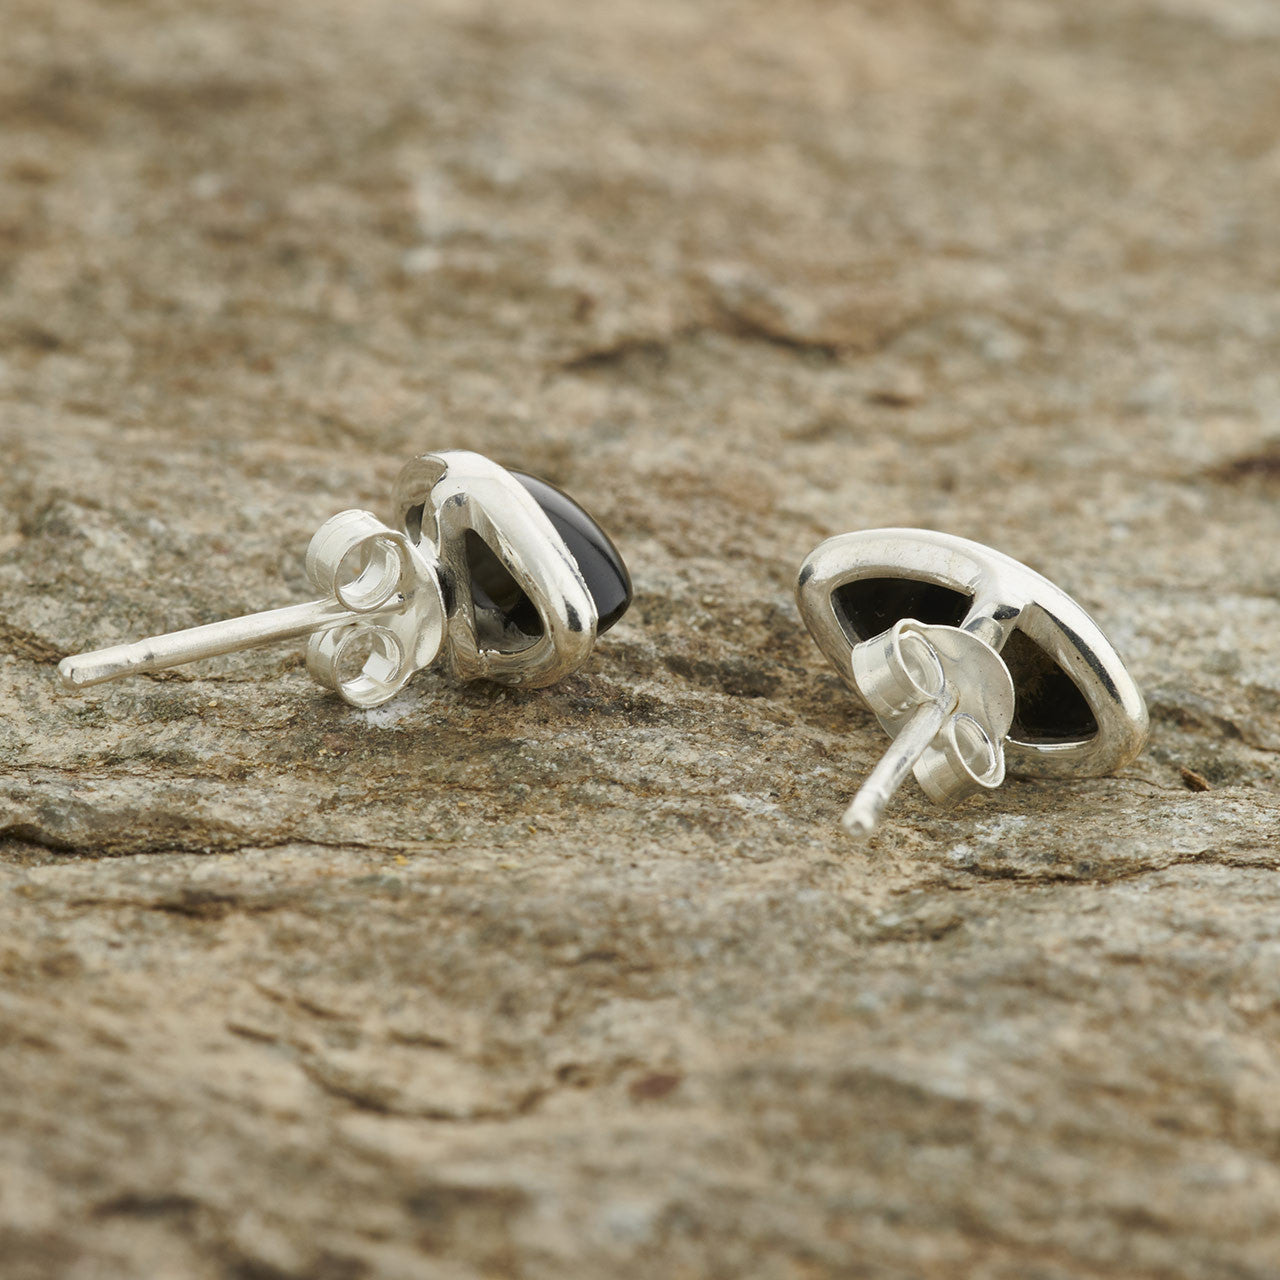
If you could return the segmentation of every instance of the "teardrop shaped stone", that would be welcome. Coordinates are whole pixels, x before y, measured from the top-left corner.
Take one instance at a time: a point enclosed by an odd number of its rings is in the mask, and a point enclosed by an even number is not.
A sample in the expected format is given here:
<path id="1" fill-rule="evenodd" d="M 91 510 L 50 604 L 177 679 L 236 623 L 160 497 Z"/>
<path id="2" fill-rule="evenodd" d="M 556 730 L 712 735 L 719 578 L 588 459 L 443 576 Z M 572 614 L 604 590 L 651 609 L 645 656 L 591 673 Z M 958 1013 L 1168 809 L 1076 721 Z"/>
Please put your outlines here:
<path id="1" fill-rule="evenodd" d="M 576 563 L 596 606 L 598 618 L 597 634 L 603 634 L 620 619 L 630 605 L 633 597 L 632 583 L 626 565 L 617 549 L 599 524 L 576 502 L 558 488 L 545 481 L 527 474 L 513 471 L 513 475 L 539 505 L 563 540 Z"/>

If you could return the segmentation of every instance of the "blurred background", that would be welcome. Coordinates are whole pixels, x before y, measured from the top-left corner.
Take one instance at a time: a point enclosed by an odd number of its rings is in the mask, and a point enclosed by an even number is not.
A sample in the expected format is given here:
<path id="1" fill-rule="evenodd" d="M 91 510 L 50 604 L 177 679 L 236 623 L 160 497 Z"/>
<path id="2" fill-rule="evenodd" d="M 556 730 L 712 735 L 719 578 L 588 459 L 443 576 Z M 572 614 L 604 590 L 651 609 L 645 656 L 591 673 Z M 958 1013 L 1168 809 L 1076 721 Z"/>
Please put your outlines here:
<path id="1" fill-rule="evenodd" d="M 233 457 L 252 472 L 292 445 L 370 454 L 389 472 L 408 449 L 459 440 L 579 482 L 607 475 L 613 519 L 644 526 L 646 502 L 617 492 L 685 494 L 693 527 L 666 531 L 680 553 L 727 554 L 748 506 L 792 520 L 777 550 L 788 569 L 813 535 L 856 524 L 927 522 L 1047 549 L 1060 518 L 1078 516 L 1069 541 L 1092 560 L 1177 513 L 1203 537 L 1239 496 L 1189 498 L 1181 481 L 1274 435 L 1280 380 L 1275 368 L 1280 14 L 1265 0 L 1131 0 L 1070 6 L 1048 0 L 755 3 L 446 3 L 322 0 L 306 5 L 4 0 L 2 323 L 7 430 L 25 446 L 114 456 L 122 491 L 149 502 L 130 447 L 143 439 L 205 462 Z"/>

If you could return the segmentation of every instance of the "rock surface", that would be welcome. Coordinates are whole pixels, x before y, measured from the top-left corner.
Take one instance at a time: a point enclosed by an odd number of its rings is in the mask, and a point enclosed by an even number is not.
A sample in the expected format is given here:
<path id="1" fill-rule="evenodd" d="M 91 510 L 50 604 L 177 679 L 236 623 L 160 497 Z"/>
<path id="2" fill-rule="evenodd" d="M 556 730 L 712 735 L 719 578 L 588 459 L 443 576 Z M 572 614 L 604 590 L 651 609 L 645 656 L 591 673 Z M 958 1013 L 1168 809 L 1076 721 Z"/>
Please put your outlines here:
<path id="1" fill-rule="evenodd" d="M 1280 1274 L 1280 90 L 1280 11 L 1265 0 L 850 0 L 473 4 L 395 0 L 7 0 L 0 15 L 0 828 L 0 1268 L 7 1280 L 104 1277 L 914 1278 L 1263 1280 Z M 53 671 L 63 653 L 306 598 L 302 553 L 317 524 L 349 505 L 379 511 L 405 457 L 447 446 L 473 448 L 557 482 L 600 516 L 632 565 L 637 603 L 575 679 L 531 694 L 421 677 L 384 709 L 357 713 L 319 690 L 290 645 L 69 696 Z M 799 559 L 827 534 L 880 524 L 927 524 L 998 545 L 1059 581 L 1100 618 L 1149 695 L 1152 744 L 1121 776 L 1068 786 L 1018 780 L 951 813 L 906 787 L 876 840 L 848 843 L 837 817 L 883 742 L 801 630 L 790 594 Z"/>

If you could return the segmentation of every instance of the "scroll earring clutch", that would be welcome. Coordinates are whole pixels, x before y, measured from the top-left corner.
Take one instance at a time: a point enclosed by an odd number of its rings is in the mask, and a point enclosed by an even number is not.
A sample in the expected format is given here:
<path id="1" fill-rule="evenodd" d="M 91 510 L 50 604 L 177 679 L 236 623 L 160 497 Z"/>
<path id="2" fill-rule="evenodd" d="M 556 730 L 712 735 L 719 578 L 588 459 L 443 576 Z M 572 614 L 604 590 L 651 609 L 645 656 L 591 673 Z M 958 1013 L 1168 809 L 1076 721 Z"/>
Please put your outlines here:
<path id="1" fill-rule="evenodd" d="M 1139 755 L 1147 736 L 1148 716 L 1142 695 L 1111 644 L 1084 610 L 1051 582 L 1008 556 L 961 537 L 915 529 L 878 529 L 846 534 L 826 540 L 807 557 L 800 571 L 796 594 L 803 619 L 818 645 L 873 712 L 893 742 L 844 814 L 844 827 L 858 836 L 873 832 L 891 796 L 911 771 L 930 799 L 947 806 L 1003 782 L 1006 762 L 1019 774 L 1076 779 L 1111 773 Z"/>
<path id="2" fill-rule="evenodd" d="M 73 689 L 279 641 L 308 637 L 307 667 L 314 678 L 356 707 L 374 707 L 393 697 L 415 673 L 444 658 L 455 676 L 529 687 L 546 686 L 572 673 L 587 660 L 596 638 L 621 618 L 633 596 L 625 562 L 601 527 L 571 498 L 542 480 L 503 468 L 474 452 L 446 451 L 415 458 L 402 469 L 393 490 L 399 528 L 390 528 L 366 510 L 349 510 L 332 517 L 315 533 L 306 555 L 306 572 L 321 599 L 66 658 L 59 667 L 64 683 Z"/>

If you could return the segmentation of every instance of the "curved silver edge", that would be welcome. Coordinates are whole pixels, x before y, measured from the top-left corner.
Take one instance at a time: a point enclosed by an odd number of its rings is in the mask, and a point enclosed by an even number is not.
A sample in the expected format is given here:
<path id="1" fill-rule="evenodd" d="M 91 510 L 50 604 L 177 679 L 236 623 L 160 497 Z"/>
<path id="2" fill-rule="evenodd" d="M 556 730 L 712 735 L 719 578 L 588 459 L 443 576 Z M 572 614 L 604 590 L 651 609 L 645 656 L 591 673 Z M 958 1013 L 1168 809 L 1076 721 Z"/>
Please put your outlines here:
<path id="1" fill-rule="evenodd" d="M 394 485 L 393 500 L 398 520 L 414 542 L 434 542 L 442 571 L 450 585 L 445 650 L 452 674 L 463 680 L 482 678 L 520 687 L 541 687 L 555 683 L 580 667 L 588 659 L 595 641 L 598 619 L 595 603 L 568 548 L 536 501 L 508 471 L 483 456 L 469 451 L 443 451 L 414 458 L 403 467 Z M 465 550 L 465 533 L 470 529 L 482 538 L 532 601 L 543 621 L 544 634 L 521 649 L 507 652 L 483 647 L 478 639 Z"/>
<path id="2" fill-rule="evenodd" d="M 1083 609 L 1051 581 L 1010 557 L 964 538 L 926 530 L 889 528 L 848 533 L 825 540 L 803 561 L 795 593 L 801 615 L 817 644 L 855 694 L 851 665 L 852 642 L 835 612 L 831 594 L 850 582 L 873 577 L 903 578 L 935 583 L 972 596 L 964 627 L 977 618 L 999 614 L 1006 637 L 1011 628 L 1021 629 L 1061 666 L 1085 697 L 1099 728 L 1089 739 L 1054 742 L 1029 742 L 1008 738 L 1006 749 L 1011 771 L 1030 776 L 1076 778 L 1111 773 L 1138 756 L 1148 737 L 1149 717 L 1142 694 L 1104 633 Z"/>

